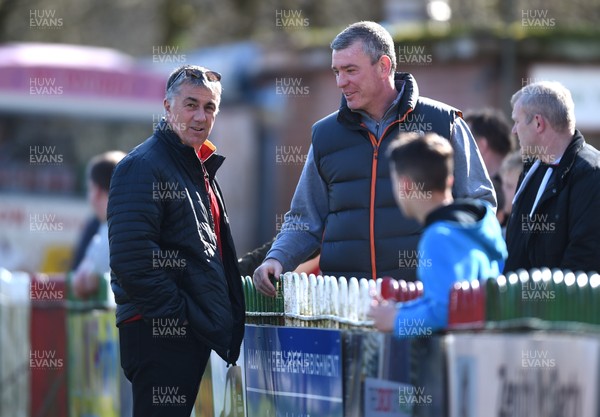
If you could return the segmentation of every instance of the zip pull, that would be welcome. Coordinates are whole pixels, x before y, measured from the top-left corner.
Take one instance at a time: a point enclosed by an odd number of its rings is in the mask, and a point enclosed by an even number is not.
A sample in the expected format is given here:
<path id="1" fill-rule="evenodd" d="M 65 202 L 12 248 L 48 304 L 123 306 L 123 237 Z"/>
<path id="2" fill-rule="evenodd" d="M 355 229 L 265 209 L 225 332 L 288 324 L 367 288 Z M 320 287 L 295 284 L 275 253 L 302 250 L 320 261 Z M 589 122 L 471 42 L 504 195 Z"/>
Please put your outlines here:
<path id="1" fill-rule="evenodd" d="M 204 164 L 201 160 L 200 163 L 202 168 L 203 174 L 205 181 L 209 182 L 209 175 L 207 169 L 206 169 Z"/>
<path id="2" fill-rule="evenodd" d="M 378 159 L 378 154 L 379 148 L 378 146 L 374 146 L 374 148 L 373 159 L 376 160 Z"/>
<path id="3" fill-rule="evenodd" d="M 208 211 L 208 215 L 213 232 L 216 236 L 216 230 L 215 219 L 213 218 L 211 206 L 211 200 L 210 196 L 212 188 L 211 188 L 209 175 L 202 161 L 200 161 L 204 176 L 204 183 L 206 191 L 206 200 Z"/>

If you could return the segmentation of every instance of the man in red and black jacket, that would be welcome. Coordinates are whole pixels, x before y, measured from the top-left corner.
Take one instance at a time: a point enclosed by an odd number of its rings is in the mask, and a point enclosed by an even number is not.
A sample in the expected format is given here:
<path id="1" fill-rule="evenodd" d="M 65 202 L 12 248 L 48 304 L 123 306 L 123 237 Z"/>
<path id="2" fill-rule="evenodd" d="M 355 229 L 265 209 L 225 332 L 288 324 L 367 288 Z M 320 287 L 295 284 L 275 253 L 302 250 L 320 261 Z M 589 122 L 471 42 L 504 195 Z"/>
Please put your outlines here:
<path id="1" fill-rule="evenodd" d="M 173 417 L 190 415 L 211 349 L 216 351 L 228 364 L 236 364 L 244 331 L 245 306 L 236 253 L 222 196 L 214 175 L 225 158 L 215 153 L 215 146 L 207 140 L 219 109 L 221 94 L 220 74 L 195 66 L 184 66 L 175 70 L 168 79 L 164 104 L 166 116 L 157 126 L 153 135 L 129 153 L 116 168 L 111 183 L 108 207 L 108 217 L 112 278 L 111 283 L 117 305 L 117 323 L 120 335 L 121 363 L 133 389 L 134 417 L 163 416 Z"/>

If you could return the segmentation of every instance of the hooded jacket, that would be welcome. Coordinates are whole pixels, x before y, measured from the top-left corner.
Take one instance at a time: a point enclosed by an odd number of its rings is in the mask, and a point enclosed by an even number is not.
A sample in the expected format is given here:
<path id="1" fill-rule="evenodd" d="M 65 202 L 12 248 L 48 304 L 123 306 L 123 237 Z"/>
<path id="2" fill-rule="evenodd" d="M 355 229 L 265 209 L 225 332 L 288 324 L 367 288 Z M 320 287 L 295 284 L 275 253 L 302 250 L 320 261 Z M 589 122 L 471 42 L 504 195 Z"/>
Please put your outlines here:
<path id="1" fill-rule="evenodd" d="M 116 167 L 111 181 L 108 206 L 108 219 L 110 246 L 111 283 L 117 305 L 117 325 L 140 313 L 145 320 L 168 318 L 183 323 L 187 319 L 195 337 L 217 352 L 227 363 L 236 363 L 244 333 L 245 305 L 235 249 L 223 200 L 215 175 L 225 158 L 214 153 L 215 147 L 207 140 L 201 152 L 208 177 L 219 203 L 221 218 L 220 229 L 223 260 L 219 254 L 208 194 L 201 162 L 193 148 L 184 144 L 163 120 L 158 125 L 153 135 L 129 153 Z"/>
<path id="2" fill-rule="evenodd" d="M 419 335 L 419 330 L 433 331 L 447 327 L 449 298 L 452 286 L 455 282 L 494 278 L 501 273 L 507 254 L 506 246 L 502 235 L 501 228 L 492 209 L 486 202 L 464 199 L 439 208 L 431 212 L 426 219 L 425 229 L 418 246 L 419 257 L 417 269 L 417 277 L 423 284 L 424 295 L 419 299 L 401 304 L 396 318 L 395 333 L 399 337 Z"/>

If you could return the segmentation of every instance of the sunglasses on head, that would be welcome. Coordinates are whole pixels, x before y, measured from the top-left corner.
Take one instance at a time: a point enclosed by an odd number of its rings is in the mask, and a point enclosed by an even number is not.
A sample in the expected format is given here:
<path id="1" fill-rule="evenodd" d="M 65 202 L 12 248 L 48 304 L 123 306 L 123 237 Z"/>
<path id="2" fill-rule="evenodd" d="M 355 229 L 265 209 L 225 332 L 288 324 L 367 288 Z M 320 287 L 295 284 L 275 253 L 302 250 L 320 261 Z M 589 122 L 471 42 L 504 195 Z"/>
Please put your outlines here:
<path id="1" fill-rule="evenodd" d="M 181 78 L 181 76 L 193 78 L 203 79 L 210 82 L 219 82 L 221 79 L 221 74 L 215 71 L 209 70 L 204 71 L 200 69 L 194 68 L 185 68 L 180 71 L 178 75 L 173 78 L 167 85 L 167 90 L 169 90 L 174 83 Z"/>

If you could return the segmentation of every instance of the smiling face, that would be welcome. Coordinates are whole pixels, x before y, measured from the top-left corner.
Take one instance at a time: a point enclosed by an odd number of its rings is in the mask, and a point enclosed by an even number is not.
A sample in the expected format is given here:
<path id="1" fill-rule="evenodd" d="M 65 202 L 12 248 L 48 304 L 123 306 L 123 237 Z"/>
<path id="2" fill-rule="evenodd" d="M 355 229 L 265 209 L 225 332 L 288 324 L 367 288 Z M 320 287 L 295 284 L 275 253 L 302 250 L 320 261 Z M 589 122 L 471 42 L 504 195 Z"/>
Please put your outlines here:
<path id="1" fill-rule="evenodd" d="M 165 98 L 164 105 L 166 113 L 166 118 L 173 131 L 177 134 L 183 143 L 198 150 L 207 139 L 212 129 L 218 109 L 219 101 L 220 97 L 210 89 L 201 85 L 194 85 L 190 83 L 183 83 L 180 88 L 178 94 L 170 101 Z"/>
<path id="2" fill-rule="evenodd" d="M 374 64 L 364 50 L 362 41 L 356 41 L 346 48 L 332 51 L 332 69 L 336 77 L 337 86 L 341 89 L 343 94 L 346 99 L 348 108 L 352 110 L 363 110 L 372 116 L 378 114 L 386 103 L 382 103 L 382 92 L 385 86 L 385 81 L 389 79 L 391 64 L 390 58 L 384 55 Z"/>

